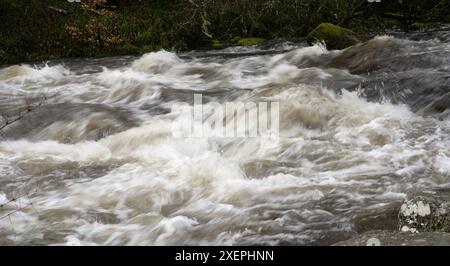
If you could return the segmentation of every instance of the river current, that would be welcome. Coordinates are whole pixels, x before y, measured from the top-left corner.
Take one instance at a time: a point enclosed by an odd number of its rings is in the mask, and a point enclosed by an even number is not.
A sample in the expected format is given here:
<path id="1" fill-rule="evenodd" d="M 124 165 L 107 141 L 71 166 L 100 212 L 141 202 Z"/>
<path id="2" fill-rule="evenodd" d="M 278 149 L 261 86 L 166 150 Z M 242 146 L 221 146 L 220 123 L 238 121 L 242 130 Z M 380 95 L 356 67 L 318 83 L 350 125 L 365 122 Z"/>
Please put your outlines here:
<path id="1" fill-rule="evenodd" d="M 1 117 L 0 160 L 0 245 L 329 245 L 373 229 L 397 229 L 397 211 L 407 192 L 418 190 L 450 189 L 450 30 L 438 29 L 430 33 L 398 34 L 377 37 L 341 51 L 329 51 L 320 44 L 309 47 L 301 40 L 270 42 L 261 46 L 228 48 L 221 50 L 180 53 L 161 51 L 135 57 L 60 60 L 41 64 L 22 64 L 0 68 L 0 111 Z M 203 94 L 203 110 L 214 111 L 212 102 L 279 102 L 279 136 L 276 140 L 269 138 L 182 138 L 173 136 L 174 129 L 183 130 L 187 122 L 182 106 L 192 106 L 194 94 Z"/>

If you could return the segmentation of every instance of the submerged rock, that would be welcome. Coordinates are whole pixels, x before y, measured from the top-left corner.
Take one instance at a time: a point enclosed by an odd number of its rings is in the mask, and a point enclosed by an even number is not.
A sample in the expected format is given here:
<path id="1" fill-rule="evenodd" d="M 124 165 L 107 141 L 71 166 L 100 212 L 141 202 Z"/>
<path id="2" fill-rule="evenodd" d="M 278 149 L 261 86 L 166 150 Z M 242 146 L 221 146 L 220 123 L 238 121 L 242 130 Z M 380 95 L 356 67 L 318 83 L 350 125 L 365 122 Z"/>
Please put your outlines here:
<path id="1" fill-rule="evenodd" d="M 338 246 L 446 246 L 450 245 L 450 190 L 434 190 L 436 191 L 415 192 L 408 195 L 401 207 L 398 215 L 399 221 L 399 231 L 370 231 L 362 234 L 352 239 L 334 244 Z"/>
<path id="2" fill-rule="evenodd" d="M 425 233 L 397 232 L 395 231 L 371 231 L 360 235 L 354 238 L 335 244 L 335 246 L 446 246 L 450 245 L 450 234 L 446 233 L 431 232 Z"/>
<path id="3" fill-rule="evenodd" d="M 75 143 L 88 140 L 98 140 L 103 138 L 126 130 L 139 125 L 138 119 L 134 117 L 131 111 L 124 109 L 101 104 L 81 103 L 64 103 L 50 104 L 51 103 L 40 106 L 28 113 L 24 112 L 19 109 L 11 113 L 11 118 L 18 120 L 2 130 L 2 137 L 13 140 L 24 139 L 30 139 L 34 141 L 53 140 L 59 141 L 63 143 Z"/>
<path id="4" fill-rule="evenodd" d="M 425 192 L 415 193 L 408 195 L 399 212 L 399 229 L 404 232 L 411 232 L 415 233 L 422 232 L 446 232 L 450 233 L 450 191 L 431 191 L 429 192 Z"/>
<path id="5" fill-rule="evenodd" d="M 348 47 L 356 44 L 360 42 L 359 38 L 358 38 L 356 33 L 348 29 L 337 26 L 330 23 L 322 23 L 307 35 L 307 40 L 308 44 L 312 45 L 314 43 L 319 41 L 323 41 L 326 43 L 327 49 L 332 50 L 339 49 L 344 49 Z"/>

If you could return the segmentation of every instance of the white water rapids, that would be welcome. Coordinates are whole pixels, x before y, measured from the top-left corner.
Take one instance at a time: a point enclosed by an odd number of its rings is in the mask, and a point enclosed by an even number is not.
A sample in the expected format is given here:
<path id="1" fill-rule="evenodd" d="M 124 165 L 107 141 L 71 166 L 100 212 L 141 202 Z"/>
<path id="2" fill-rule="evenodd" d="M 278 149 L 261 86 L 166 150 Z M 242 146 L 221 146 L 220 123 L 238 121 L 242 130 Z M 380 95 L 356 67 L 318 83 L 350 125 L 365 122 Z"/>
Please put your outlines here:
<path id="1" fill-rule="evenodd" d="M 437 103 L 414 97 L 422 79 L 434 74 L 433 81 L 445 86 L 438 92 L 428 89 L 427 96 L 436 93 L 433 99 L 448 97 L 450 49 L 445 41 L 412 41 L 378 36 L 367 44 L 342 51 L 328 51 L 319 45 L 311 47 L 284 44 L 268 48 L 269 53 L 258 53 L 258 47 L 177 55 L 171 52 L 161 51 L 134 58 L 127 57 L 56 63 L 43 66 L 16 65 L 0 69 L 0 111 L 5 115 L 4 122 L 26 112 L 20 119 L 3 129 L 0 144 L 0 224 L 0 245 L 300 245 L 331 244 L 371 229 L 396 228 L 396 212 L 406 193 L 414 189 L 448 188 L 450 184 L 450 121 L 445 110 L 437 108 Z M 205 110 L 212 110 L 208 102 L 271 101 L 280 103 L 280 140 L 263 138 L 173 138 L 173 125 L 182 130 L 186 122 L 177 106 L 192 102 L 194 92 L 203 93 Z M 23 107 L 42 102 L 28 114 Z M 402 47 L 403 54 L 389 47 Z M 364 49 L 371 45 L 380 49 Z"/>

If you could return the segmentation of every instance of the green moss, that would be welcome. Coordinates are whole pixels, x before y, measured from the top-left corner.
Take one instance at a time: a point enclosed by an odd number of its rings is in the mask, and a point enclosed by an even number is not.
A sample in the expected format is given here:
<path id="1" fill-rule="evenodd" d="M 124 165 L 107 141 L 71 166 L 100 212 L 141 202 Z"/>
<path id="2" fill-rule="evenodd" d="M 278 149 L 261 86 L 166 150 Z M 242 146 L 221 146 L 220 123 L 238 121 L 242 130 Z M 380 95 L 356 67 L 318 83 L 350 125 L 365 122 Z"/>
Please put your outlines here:
<path id="1" fill-rule="evenodd" d="M 234 45 L 238 45 L 239 43 L 239 42 L 242 38 L 238 36 L 234 37 L 230 40 L 230 43 Z"/>
<path id="2" fill-rule="evenodd" d="M 211 42 L 211 44 L 212 48 L 216 49 L 220 49 L 224 47 L 223 43 L 220 41 L 216 39 L 213 39 Z"/>
<path id="3" fill-rule="evenodd" d="M 413 30 L 425 30 L 433 26 L 427 23 L 414 23 L 410 25 L 410 29 Z"/>
<path id="4" fill-rule="evenodd" d="M 159 49 L 151 45 L 145 45 L 147 46 L 143 46 L 140 50 L 140 53 L 144 54 L 147 53 L 152 52 L 156 50 L 157 50 Z"/>
<path id="5" fill-rule="evenodd" d="M 264 42 L 266 40 L 262 38 L 243 38 L 239 40 L 238 43 L 241 46 L 247 46 L 258 45 Z"/>
<path id="6" fill-rule="evenodd" d="M 337 49 L 344 49 L 348 47 L 356 44 L 360 42 L 358 37 L 356 33 L 348 29 L 337 26 L 330 23 L 322 23 L 307 35 L 307 42 L 311 45 L 316 42 L 320 41 L 324 41 L 328 49 L 332 50 Z"/>

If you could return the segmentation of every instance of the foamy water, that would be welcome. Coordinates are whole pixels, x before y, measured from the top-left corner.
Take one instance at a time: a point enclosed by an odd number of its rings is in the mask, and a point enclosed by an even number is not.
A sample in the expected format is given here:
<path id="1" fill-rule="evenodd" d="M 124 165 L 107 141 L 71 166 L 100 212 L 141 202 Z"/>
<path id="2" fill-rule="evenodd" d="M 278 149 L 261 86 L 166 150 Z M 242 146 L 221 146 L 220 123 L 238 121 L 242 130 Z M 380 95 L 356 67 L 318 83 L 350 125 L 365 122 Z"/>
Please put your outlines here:
<path id="1" fill-rule="evenodd" d="M 111 66 L 111 58 L 94 62 L 100 70 L 83 70 L 83 62 L 41 66 L 21 65 L 0 69 L 0 110 L 11 115 L 3 121 L 19 116 L 23 117 L 3 130 L 0 151 L 0 244 L 77 245 L 283 245 L 331 244 L 368 230 L 396 227 L 396 212 L 406 193 L 411 190 L 450 186 L 450 122 L 447 109 L 438 108 L 449 94 L 448 64 L 450 51 L 448 43 L 435 40 L 416 42 L 379 36 L 366 44 L 340 51 L 328 51 L 322 46 L 281 45 L 283 51 L 274 49 L 272 54 L 251 54 L 251 48 L 206 53 L 207 57 L 196 54 L 181 55 L 165 51 L 147 54 L 139 58 L 126 60 L 123 66 Z M 280 138 L 180 138 L 174 136 L 174 130 L 184 131 L 188 121 L 181 107 L 192 103 L 194 93 L 203 93 L 205 109 L 214 114 L 213 102 L 278 102 L 280 107 Z M 431 75 L 440 86 L 424 92 L 430 97 L 420 98 L 422 81 Z M 416 60 L 428 59 L 429 65 L 419 66 L 408 48 L 423 51 Z M 391 51 L 402 63 L 402 67 L 391 64 Z M 25 106 L 43 102 L 27 114 Z M 374 62 L 360 62 L 364 56 Z"/>

